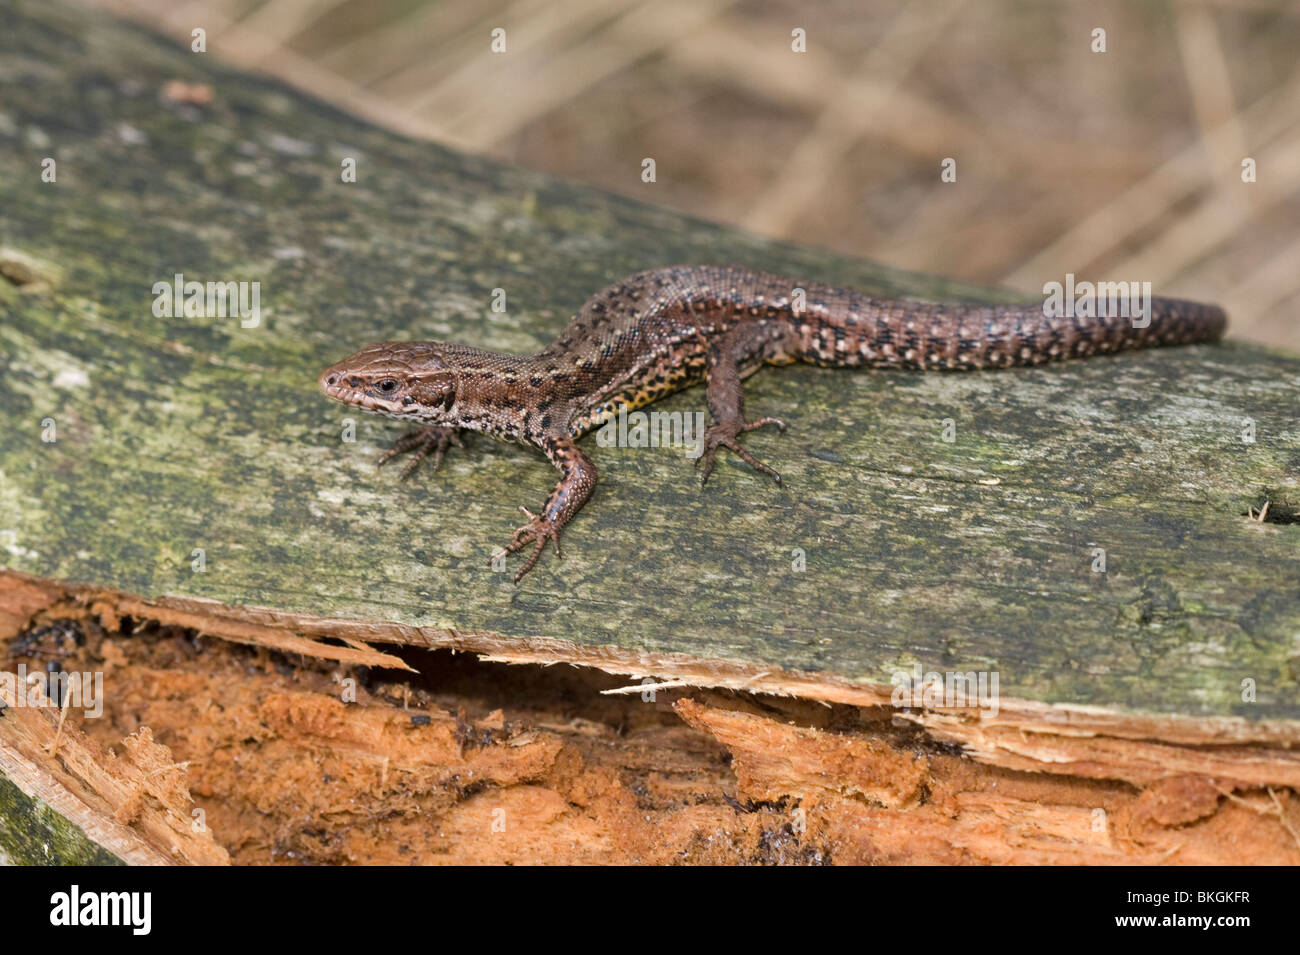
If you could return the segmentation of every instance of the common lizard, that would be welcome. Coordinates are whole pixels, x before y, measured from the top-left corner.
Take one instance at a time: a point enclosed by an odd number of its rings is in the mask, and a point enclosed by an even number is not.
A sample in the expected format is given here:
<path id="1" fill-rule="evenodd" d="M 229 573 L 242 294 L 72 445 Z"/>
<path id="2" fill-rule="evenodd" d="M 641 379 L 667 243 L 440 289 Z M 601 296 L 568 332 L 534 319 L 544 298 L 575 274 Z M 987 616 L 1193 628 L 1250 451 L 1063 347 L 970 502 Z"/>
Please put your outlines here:
<path id="1" fill-rule="evenodd" d="M 819 366 L 954 370 L 1023 366 L 1142 347 L 1211 341 L 1221 337 L 1227 318 L 1219 307 L 1171 299 L 1153 298 L 1145 327 L 1127 317 L 1049 316 L 1042 305 L 933 304 L 876 298 L 839 288 L 729 267 L 671 267 L 640 272 L 602 290 L 584 304 L 554 343 L 533 356 L 515 356 L 444 342 L 378 342 L 324 370 L 319 383 L 328 396 L 365 410 L 422 423 L 379 459 L 381 464 L 401 453 L 415 452 L 402 477 L 430 454 L 436 471 L 450 445 L 461 446 L 460 431 L 476 431 L 538 448 L 563 475 L 538 514 L 521 507 L 528 519 L 503 550 L 508 554 L 536 545 L 514 578 L 516 583 L 537 564 L 548 539 L 560 554 L 560 533 L 597 487 L 597 470 L 576 440 L 625 408 L 630 410 L 704 380 L 711 424 L 704 434 L 702 482 L 709 479 L 718 447 L 726 448 L 779 483 L 780 475 L 737 442 L 742 433 L 770 424 L 784 431 L 786 423 L 776 417 L 745 418 L 741 380 L 762 366 L 805 361 Z"/>

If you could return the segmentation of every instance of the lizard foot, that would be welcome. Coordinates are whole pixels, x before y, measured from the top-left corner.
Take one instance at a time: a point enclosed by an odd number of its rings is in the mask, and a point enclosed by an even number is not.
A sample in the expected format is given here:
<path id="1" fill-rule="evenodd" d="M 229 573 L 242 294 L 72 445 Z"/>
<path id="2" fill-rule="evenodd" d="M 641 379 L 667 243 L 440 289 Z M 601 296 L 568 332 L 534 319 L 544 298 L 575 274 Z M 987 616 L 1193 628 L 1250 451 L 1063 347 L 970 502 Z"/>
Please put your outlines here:
<path id="1" fill-rule="evenodd" d="M 533 569 L 540 558 L 547 540 L 552 541 L 557 556 L 562 556 L 560 546 L 560 525 L 540 515 L 536 515 L 521 505 L 520 509 L 529 519 L 528 523 L 517 529 L 510 543 L 499 553 L 510 554 L 517 552 L 529 544 L 535 542 L 535 548 L 513 579 L 517 585 L 525 574 Z"/>
<path id="2" fill-rule="evenodd" d="M 410 430 L 396 442 L 393 447 L 379 458 L 377 463 L 380 467 L 399 454 L 414 451 L 414 455 L 400 474 L 400 479 L 406 479 L 426 456 L 433 454 L 433 470 L 436 472 L 442 461 L 449 446 L 464 447 L 457 428 L 433 425 L 429 425 Z"/>
<path id="3" fill-rule="evenodd" d="M 764 417 L 737 427 L 732 425 L 715 424 L 709 427 L 705 434 L 705 450 L 703 455 L 695 461 L 696 468 L 704 461 L 704 469 L 701 479 L 701 485 L 706 483 L 714 468 L 716 452 L 719 447 L 726 447 L 756 470 L 771 476 L 779 486 L 782 481 L 780 474 L 756 458 L 735 440 L 739 434 L 750 431 L 768 424 L 775 424 L 779 431 L 784 431 L 788 425 L 783 420 L 773 417 Z"/>

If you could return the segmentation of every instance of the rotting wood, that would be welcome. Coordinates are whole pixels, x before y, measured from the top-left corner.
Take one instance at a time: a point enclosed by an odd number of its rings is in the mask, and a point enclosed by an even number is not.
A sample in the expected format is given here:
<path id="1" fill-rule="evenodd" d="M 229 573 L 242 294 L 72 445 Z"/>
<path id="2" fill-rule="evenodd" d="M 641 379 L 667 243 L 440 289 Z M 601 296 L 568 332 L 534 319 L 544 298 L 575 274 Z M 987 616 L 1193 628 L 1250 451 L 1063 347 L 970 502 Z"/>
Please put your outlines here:
<path id="1" fill-rule="evenodd" d="M 288 642 L 288 631 L 344 640 L 360 637 L 365 641 L 470 652 L 491 663 L 582 665 L 629 677 L 671 677 L 687 686 L 727 689 L 884 710 L 917 726 L 937 740 L 961 745 L 970 756 L 993 766 L 1062 775 L 1121 780 L 1144 787 L 1172 774 L 1203 774 L 1246 785 L 1300 786 L 1300 753 L 1291 721 L 1250 721 L 1238 718 L 1119 714 L 1102 709 L 1001 698 L 996 716 L 973 709 L 893 708 L 890 687 L 828 682 L 823 676 L 739 667 L 733 661 L 624 653 L 587 654 L 581 646 L 555 641 L 513 641 L 499 634 L 393 628 L 273 612 L 265 609 L 234 608 L 203 601 L 146 601 L 97 588 L 57 584 L 0 572 L 0 593 L 25 593 L 27 617 L 92 617 L 111 629 L 125 616 L 196 629 L 201 633 L 277 650 L 288 650 L 321 659 L 338 660 L 337 648 L 302 635 Z M 346 661 L 363 665 L 410 666 L 388 654 L 356 655 Z"/>
<path id="2" fill-rule="evenodd" d="M 1016 771 L 974 762 L 899 719 L 891 707 L 850 707 L 781 697 L 697 690 L 655 693 L 650 700 L 600 695 L 615 679 L 589 668 L 492 665 L 443 651 L 420 655 L 422 673 L 395 670 L 384 676 L 328 660 L 286 668 L 284 655 L 217 639 L 197 641 L 182 628 L 135 619 L 120 633 L 64 617 L 67 626 L 91 636 L 65 664 L 78 669 L 99 657 L 110 670 L 117 700 L 102 719 L 79 722 L 101 746 L 120 747 L 122 735 L 144 720 L 166 738 L 216 836 L 238 862 L 480 862 L 1045 863 L 1099 864 L 1263 862 L 1300 865 L 1300 809 L 1291 790 L 1184 772 L 1141 786 L 1069 774 Z M 339 700 L 338 676 L 355 678 L 356 702 Z M 490 822 L 504 812 L 508 835 L 497 834 Z M 62 615 L 74 609 L 61 600 L 49 609 Z M 125 828 L 138 834 L 140 815 Z"/>

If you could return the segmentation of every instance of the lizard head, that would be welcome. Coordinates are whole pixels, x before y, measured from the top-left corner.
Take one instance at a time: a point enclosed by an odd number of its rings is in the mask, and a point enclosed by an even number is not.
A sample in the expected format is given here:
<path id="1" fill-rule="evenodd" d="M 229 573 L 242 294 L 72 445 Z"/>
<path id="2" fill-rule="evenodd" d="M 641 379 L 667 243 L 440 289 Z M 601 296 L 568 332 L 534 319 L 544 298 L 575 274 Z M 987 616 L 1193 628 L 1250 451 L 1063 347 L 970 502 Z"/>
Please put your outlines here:
<path id="1" fill-rule="evenodd" d="M 389 416 L 435 423 L 450 422 L 457 395 L 457 374 L 453 364 L 443 355 L 440 343 L 422 342 L 378 342 L 370 345 L 326 369 L 319 378 L 320 388 L 329 396 L 344 403 Z"/>

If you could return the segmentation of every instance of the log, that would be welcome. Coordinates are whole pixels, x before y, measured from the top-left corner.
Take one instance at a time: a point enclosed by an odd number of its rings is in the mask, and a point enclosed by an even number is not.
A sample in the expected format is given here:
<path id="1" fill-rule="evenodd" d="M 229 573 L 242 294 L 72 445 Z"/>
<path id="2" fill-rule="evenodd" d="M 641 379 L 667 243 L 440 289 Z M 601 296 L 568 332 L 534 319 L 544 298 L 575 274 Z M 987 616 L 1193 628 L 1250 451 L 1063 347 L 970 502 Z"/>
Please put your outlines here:
<path id="1" fill-rule="evenodd" d="M 14 95 L 0 111 L 0 495 L 0 595 L 57 583 L 63 598 L 228 638 L 299 652 L 314 640 L 347 664 L 399 667 L 373 643 L 468 650 L 491 662 L 576 664 L 673 688 L 723 688 L 866 708 L 903 703 L 899 718 L 991 767 L 1154 785 L 1177 769 L 1237 787 L 1298 786 L 1300 582 L 1300 357 L 1239 342 L 1144 352 L 1023 370 L 956 374 L 864 373 L 796 367 L 763 371 L 746 386 L 750 413 L 785 417 L 786 434 L 750 433 L 747 447 L 784 474 L 782 488 L 729 458 L 703 490 L 681 449 L 589 446 L 601 474 L 599 491 L 566 531 L 564 559 L 549 554 L 518 587 L 488 559 L 554 483 L 550 465 L 529 450 L 480 438 L 404 483 L 374 461 L 403 429 L 332 403 L 316 390 L 320 369 L 372 340 L 433 338 L 523 354 L 543 347 L 589 294 L 631 271 L 669 264 L 733 264 L 900 297 L 993 302 L 1006 293 L 773 242 L 656 207 L 652 183 L 640 203 L 377 129 L 270 81 L 230 70 L 182 45 L 83 9 L 32 3 L 0 8 L 0 58 Z M 258 314 L 168 313 L 175 276 L 197 283 L 258 283 Z M 996 675 L 993 707 L 895 693 L 903 675 Z M 705 411 L 700 388 L 656 405 L 668 413 Z M 10 603 L 10 639 L 35 619 Z M 175 857 L 159 820 L 151 846 Z M 55 160 L 57 180 L 41 181 L 43 158 Z M 189 846 L 191 862 L 217 849 Z"/>

